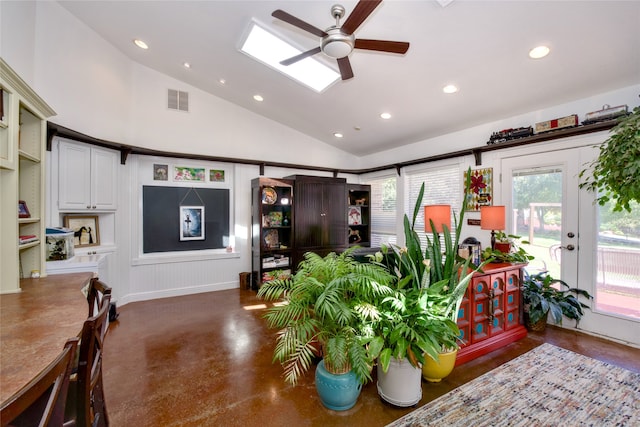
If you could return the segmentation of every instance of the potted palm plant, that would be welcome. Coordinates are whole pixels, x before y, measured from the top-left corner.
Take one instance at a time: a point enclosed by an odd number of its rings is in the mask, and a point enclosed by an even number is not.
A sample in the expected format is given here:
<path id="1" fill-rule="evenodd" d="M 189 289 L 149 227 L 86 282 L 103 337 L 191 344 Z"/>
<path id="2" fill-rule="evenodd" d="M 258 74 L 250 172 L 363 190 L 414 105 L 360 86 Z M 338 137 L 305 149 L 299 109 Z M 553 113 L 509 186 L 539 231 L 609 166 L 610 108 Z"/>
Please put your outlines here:
<path id="1" fill-rule="evenodd" d="M 570 287 L 567 283 L 559 279 L 555 279 L 545 271 L 532 275 L 526 274 L 522 284 L 522 291 L 524 303 L 525 321 L 528 329 L 535 331 L 543 331 L 546 326 L 549 312 L 555 324 L 562 324 L 563 316 L 576 320 L 576 328 L 584 313 L 583 308 L 590 308 L 578 299 L 579 295 L 592 300 L 591 295 L 585 290 Z"/>
<path id="2" fill-rule="evenodd" d="M 323 404 L 332 410 L 347 410 L 355 404 L 360 393 L 361 385 L 370 380 L 373 358 L 368 351 L 370 322 L 377 320 L 380 315 L 376 303 L 382 296 L 392 294 L 393 276 L 381 265 L 357 262 L 351 257 L 355 247 L 340 254 L 331 253 L 324 257 L 311 252 L 306 253 L 294 276 L 264 283 L 257 293 L 264 300 L 285 302 L 269 309 L 264 316 L 270 327 L 279 329 L 273 358 L 283 364 L 285 381 L 295 385 L 299 379 L 311 366 L 317 355 L 318 345 L 323 359 L 316 368 L 316 387 Z"/>

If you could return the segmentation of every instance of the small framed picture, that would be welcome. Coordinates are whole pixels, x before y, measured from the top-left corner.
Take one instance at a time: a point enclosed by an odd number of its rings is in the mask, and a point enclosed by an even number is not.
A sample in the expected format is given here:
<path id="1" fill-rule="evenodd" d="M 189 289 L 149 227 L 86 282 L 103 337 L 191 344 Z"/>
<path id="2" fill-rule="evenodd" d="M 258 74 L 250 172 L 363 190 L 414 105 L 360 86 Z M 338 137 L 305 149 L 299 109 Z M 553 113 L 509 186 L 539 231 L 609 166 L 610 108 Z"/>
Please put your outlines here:
<path id="1" fill-rule="evenodd" d="M 93 216 L 73 216 L 69 215 L 64 217 L 64 223 L 65 227 L 73 230 L 74 236 L 74 248 L 83 247 L 96 246 L 100 244 L 99 225 L 99 218 L 97 215 Z"/>
<path id="2" fill-rule="evenodd" d="M 168 165 L 164 164 L 154 164 L 153 167 L 153 179 L 157 181 L 167 181 L 168 179 Z"/>
<path id="3" fill-rule="evenodd" d="M 173 181 L 190 181 L 205 182 L 205 168 L 197 168 L 176 166 L 174 168 L 174 174 Z"/>
<path id="4" fill-rule="evenodd" d="M 224 182 L 225 180 L 225 171 L 223 170 L 218 170 L 212 169 L 208 172 L 210 173 L 209 180 L 211 182 Z"/>
<path id="5" fill-rule="evenodd" d="M 180 241 L 201 240 L 205 240 L 205 217 L 204 206 L 180 206 Z"/>
<path id="6" fill-rule="evenodd" d="M 26 202 L 22 200 L 19 200 L 18 205 L 18 212 L 19 218 L 30 218 L 31 216 L 27 206 Z"/>

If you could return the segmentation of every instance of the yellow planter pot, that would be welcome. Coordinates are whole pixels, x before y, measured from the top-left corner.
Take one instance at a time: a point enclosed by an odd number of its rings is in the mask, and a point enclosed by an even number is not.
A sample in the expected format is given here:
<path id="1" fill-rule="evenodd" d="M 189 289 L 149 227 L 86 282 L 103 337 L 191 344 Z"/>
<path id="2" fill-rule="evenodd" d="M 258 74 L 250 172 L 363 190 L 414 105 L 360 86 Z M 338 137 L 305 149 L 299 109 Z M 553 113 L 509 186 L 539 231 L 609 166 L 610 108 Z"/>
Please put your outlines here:
<path id="1" fill-rule="evenodd" d="M 425 355 L 425 362 L 422 368 L 422 377 L 429 382 L 439 382 L 451 373 L 454 367 L 458 350 L 457 349 L 453 351 L 439 354 L 439 361 L 436 361 L 428 355 Z"/>

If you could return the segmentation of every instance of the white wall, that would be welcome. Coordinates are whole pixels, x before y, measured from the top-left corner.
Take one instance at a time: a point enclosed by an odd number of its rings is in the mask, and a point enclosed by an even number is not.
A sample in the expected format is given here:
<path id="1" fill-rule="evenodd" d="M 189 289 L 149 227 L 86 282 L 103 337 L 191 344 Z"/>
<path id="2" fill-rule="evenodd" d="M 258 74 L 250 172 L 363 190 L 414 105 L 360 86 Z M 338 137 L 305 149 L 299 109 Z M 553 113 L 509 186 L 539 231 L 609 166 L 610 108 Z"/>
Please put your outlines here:
<path id="1" fill-rule="evenodd" d="M 55 2 L 0 2 L 0 46 L 2 57 L 59 113 L 51 121 L 97 138 L 173 152 L 195 153 L 223 157 L 235 157 L 346 168 L 379 166 L 484 145 L 491 132 L 509 127 L 527 126 L 539 121 L 570 114 L 598 110 L 604 103 L 637 105 L 640 84 L 572 103 L 475 127 L 373 155 L 358 158 L 133 62 L 102 39 Z M 111 261 L 115 297 L 122 303 L 145 299 L 237 286 L 239 272 L 250 271 L 250 180 L 260 174 L 256 166 L 234 165 L 234 255 L 177 263 L 155 262 L 139 264 L 133 261 L 139 256 L 139 230 L 141 170 L 146 163 L 137 156 L 131 156 L 126 165 L 120 166 L 118 176 L 119 196 L 114 238 L 117 249 Z M 189 91 L 191 112 L 187 113 L 168 111 L 165 106 L 166 92 L 169 88 Z M 267 167 L 264 175 L 278 177 L 298 173 L 307 174 L 311 172 Z M 483 166 L 492 166 L 490 154 L 483 162 Z M 49 203 L 56 203 L 55 194 L 48 194 Z M 47 218 L 48 224 L 55 225 L 58 218 Z M 358 177 L 346 176 L 350 182 L 357 182 Z M 471 163 L 470 157 L 461 161 Z"/>

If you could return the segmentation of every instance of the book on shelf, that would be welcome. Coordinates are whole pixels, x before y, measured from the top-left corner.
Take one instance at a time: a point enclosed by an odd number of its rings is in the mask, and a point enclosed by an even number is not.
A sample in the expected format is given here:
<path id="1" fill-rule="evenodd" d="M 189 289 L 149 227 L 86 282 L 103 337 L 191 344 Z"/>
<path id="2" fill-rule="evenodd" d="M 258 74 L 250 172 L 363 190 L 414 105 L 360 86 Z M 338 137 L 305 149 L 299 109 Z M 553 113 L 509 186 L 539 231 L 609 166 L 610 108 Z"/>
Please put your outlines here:
<path id="1" fill-rule="evenodd" d="M 35 235 L 20 235 L 18 241 L 19 244 L 24 244 L 32 242 L 37 241 L 39 240 L 37 236 Z"/>

